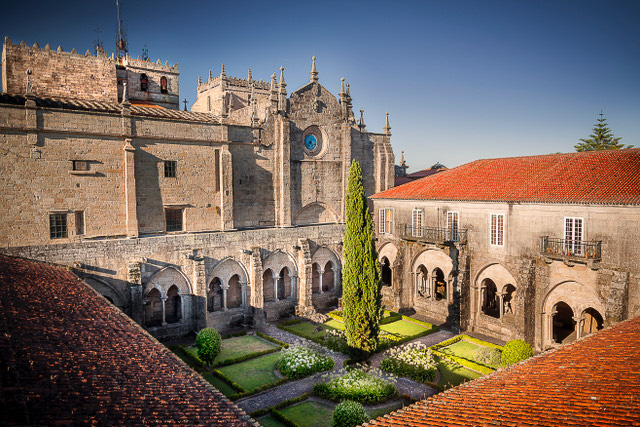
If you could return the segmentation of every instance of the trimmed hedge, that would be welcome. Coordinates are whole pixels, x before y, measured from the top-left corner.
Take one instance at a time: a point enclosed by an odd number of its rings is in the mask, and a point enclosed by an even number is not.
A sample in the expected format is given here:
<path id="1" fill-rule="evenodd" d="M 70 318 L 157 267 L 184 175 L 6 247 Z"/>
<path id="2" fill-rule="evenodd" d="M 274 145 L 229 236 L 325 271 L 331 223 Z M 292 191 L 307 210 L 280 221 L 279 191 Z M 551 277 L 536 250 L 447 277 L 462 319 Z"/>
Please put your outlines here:
<path id="1" fill-rule="evenodd" d="M 225 339 L 234 337 L 238 337 L 247 335 L 247 331 L 240 331 L 230 334 L 226 334 L 222 336 L 222 339 Z"/>
<path id="2" fill-rule="evenodd" d="M 495 371 L 495 369 L 477 363 L 460 357 L 448 354 L 443 353 L 439 351 L 432 349 L 432 353 L 437 356 L 441 358 L 447 359 L 470 369 L 479 372 L 483 374 L 489 374 Z"/>
<path id="3" fill-rule="evenodd" d="M 198 332 L 196 339 L 197 355 L 204 363 L 208 365 L 212 364 L 219 353 L 221 349 L 222 338 L 217 330 L 213 328 L 204 328 Z"/>
<path id="4" fill-rule="evenodd" d="M 256 394 L 266 390 L 280 385 L 290 381 L 292 379 L 286 377 L 274 382 L 265 384 L 259 387 L 253 389 L 249 391 L 243 391 L 230 396 L 229 397 L 230 400 L 235 400 Z"/>
<path id="5" fill-rule="evenodd" d="M 279 351 L 280 351 L 280 348 L 270 348 L 272 349 L 267 349 L 259 352 L 253 353 L 248 354 L 236 357 L 237 358 L 226 359 L 222 361 L 213 363 L 212 368 L 222 367 L 230 365 L 244 361 L 252 359 Z"/>
<path id="6" fill-rule="evenodd" d="M 302 401 L 308 399 L 310 393 L 303 393 L 303 394 L 294 398 L 286 400 L 282 402 L 271 407 L 255 411 L 250 414 L 249 415 L 253 418 L 259 417 L 268 413 L 274 409 L 278 410 L 294 404 Z"/>
<path id="7" fill-rule="evenodd" d="M 271 411 L 271 416 L 278 421 L 287 426 L 292 427 L 301 427 L 301 426 L 292 420 L 290 419 L 283 413 L 278 410 L 275 409 Z"/>
<path id="8" fill-rule="evenodd" d="M 344 400 L 338 404 L 334 410 L 332 417 L 332 427 L 354 427 L 366 423 L 370 418 L 364 408 L 360 403 L 349 400 Z"/>
<path id="9" fill-rule="evenodd" d="M 401 316 L 402 320 L 405 320 L 422 326 L 431 328 L 433 332 L 437 331 L 439 330 L 438 326 L 425 322 L 406 316 Z"/>
<path id="10" fill-rule="evenodd" d="M 222 372 L 216 369 L 212 370 L 212 374 L 222 380 L 233 388 L 237 390 L 240 394 L 245 392 L 245 389 L 234 381 L 234 380 L 229 377 Z"/>
<path id="11" fill-rule="evenodd" d="M 506 343 L 503 350 L 501 359 L 503 366 L 507 366 L 512 365 L 521 361 L 529 358 L 533 356 L 533 350 L 531 345 L 525 341 L 521 339 L 515 339 Z"/>
<path id="12" fill-rule="evenodd" d="M 204 362 L 199 358 L 188 351 L 187 351 L 185 347 L 180 345 L 170 347 L 170 349 L 176 353 L 180 353 L 184 361 L 194 369 L 197 370 L 205 366 Z"/>
<path id="13" fill-rule="evenodd" d="M 280 346 L 281 347 L 288 348 L 289 344 L 278 340 L 270 336 L 259 331 L 255 333 L 257 334 L 255 335 Z"/>
<path id="14" fill-rule="evenodd" d="M 389 311 L 385 310 L 384 315 L 385 316 L 387 316 L 381 319 L 380 324 L 381 325 L 392 323 L 403 319 L 404 316 L 403 316 L 399 313 Z"/>

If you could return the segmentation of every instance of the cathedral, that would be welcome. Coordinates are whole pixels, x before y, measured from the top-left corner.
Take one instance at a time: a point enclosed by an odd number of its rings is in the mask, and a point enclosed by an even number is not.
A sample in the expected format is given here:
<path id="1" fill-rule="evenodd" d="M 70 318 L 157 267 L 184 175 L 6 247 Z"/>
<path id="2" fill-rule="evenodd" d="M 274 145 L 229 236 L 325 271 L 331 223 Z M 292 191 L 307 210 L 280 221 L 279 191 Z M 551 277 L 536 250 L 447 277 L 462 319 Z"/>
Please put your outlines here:
<path id="1" fill-rule="evenodd" d="M 65 265 L 156 337 L 180 336 L 209 325 L 222 330 L 274 320 L 296 313 L 306 315 L 337 304 L 341 293 L 342 240 L 345 220 L 344 203 L 349 168 L 353 160 L 362 164 L 366 196 L 392 188 L 394 177 L 394 160 L 388 116 L 381 133 L 367 131 L 361 113 L 358 121 L 354 115 L 349 84 L 342 79 L 337 97 L 320 84 L 314 56 L 308 84 L 288 94 L 283 67 L 267 81 L 254 79 L 249 69 L 247 79 L 227 76 L 223 65 L 219 76 L 198 77 L 197 98 L 190 111 L 179 109 L 179 65 L 132 58 L 127 54 L 109 56 L 99 48 L 95 54 L 14 43 L 6 36 L 2 54 L 2 92 L 0 96 L 0 164 L 3 199 L 1 210 L 0 253 Z"/>

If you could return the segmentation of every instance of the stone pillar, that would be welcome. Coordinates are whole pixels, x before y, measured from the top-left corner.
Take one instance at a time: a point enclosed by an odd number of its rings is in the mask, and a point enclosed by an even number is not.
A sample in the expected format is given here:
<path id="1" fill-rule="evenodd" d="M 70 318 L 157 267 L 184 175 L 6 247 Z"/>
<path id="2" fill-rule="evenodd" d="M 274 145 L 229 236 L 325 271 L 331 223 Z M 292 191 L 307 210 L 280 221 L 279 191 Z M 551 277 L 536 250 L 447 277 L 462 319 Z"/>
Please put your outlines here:
<path id="1" fill-rule="evenodd" d="M 222 282 L 222 279 L 221 281 L 222 297 L 222 301 L 223 305 L 222 309 L 223 311 L 227 311 L 227 290 L 229 289 L 229 285 Z"/>
<path id="2" fill-rule="evenodd" d="M 166 302 L 168 298 L 165 296 L 161 296 L 162 308 L 162 326 L 166 326 L 167 325 L 166 318 Z"/>
<path id="3" fill-rule="evenodd" d="M 125 221 L 126 235 L 129 237 L 138 237 L 138 226 L 136 200 L 135 162 L 135 148 L 132 144 L 132 139 L 126 138 L 124 148 L 123 146 L 124 156 L 124 190 Z"/>
<path id="4" fill-rule="evenodd" d="M 278 287 L 278 285 L 279 275 L 272 270 L 272 275 L 274 290 L 274 301 L 278 301 L 279 300 L 277 291 Z"/>
<path id="5" fill-rule="evenodd" d="M 576 339 L 582 338 L 581 337 L 581 324 L 585 321 L 578 316 L 580 315 L 576 315 L 573 317 L 573 321 L 575 325 L 576 333 Z"/>
<path id="6" fill-rule="evenodd" d="M 220 184 L 221 204 L 221 230 L 230 230 L 234 229 L 233 209 L 234 209 L 233 202 L 234 198 L 233 191 L 233 161 L 232 156 L 227 145 L 223 145 L 220 151 L 220 176 L 219 180 Z"/>
<path id="7" fill-rule="evenodd" d="M 319 292 L 321 296 L 323 293 L 323 279 L 324 269 L 323 267 L 319 265 Z"/>
<path id="8" fill-rule="evenodd" d="M 140 325 L 144 325 L 143 313 L 144 315 L 143 302 L 143 296 L 141 280 L 141 262 L 133 262 L 128 264 L 128 279 L 130 290 L 130 315 L 133 320 Z"/>
<path id="9" fill-rule="evenodd" d="M 500 293 L 498 294 L 497 294 L 499 306 L 499 318 L 502 319 L 504 314 L 504 298 L 505 294 L 504 293 Z"/>
<path id="10" fill-rule="evenodd" d="M 297 301 L 297 287 L 298 277 L 297 272 L 294 271 L 291 277 L 291 281 L 292 297 L 294 301 Z"/>
<path id="11" fill-rule="evenodd" d="M 240 282 L 241 289 L 241 293 L 242 303 L 243 308 L 246 308 L 247 306 L 247 293 L 246 295 L 247 289 L 247 283 L 245 282 Z"/>
<path id="12" fill-rule="evenodd" d="M 553 330 L 554 318 L 558 311 L 554 311 L 550 313 L 548 317 L 549 321 L 548 332 L 548 343 L 550 344 L 554 344 L 555 340 L 553 334 Z"/>

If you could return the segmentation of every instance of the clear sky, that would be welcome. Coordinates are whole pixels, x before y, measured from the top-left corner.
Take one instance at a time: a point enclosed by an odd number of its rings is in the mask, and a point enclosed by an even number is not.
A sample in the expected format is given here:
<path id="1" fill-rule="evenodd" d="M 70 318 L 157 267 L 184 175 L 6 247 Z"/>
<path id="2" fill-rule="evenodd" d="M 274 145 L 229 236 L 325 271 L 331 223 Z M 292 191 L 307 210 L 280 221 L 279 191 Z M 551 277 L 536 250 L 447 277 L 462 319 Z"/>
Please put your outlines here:
<path id="1" fill-rule="evenodd" d="M 355 112 L 363 107 L 368 131 L 381 132 L 386 110 L 391 114 L 392 142 L 397 160 L 402 149 L 412 172 L 439 162 L 451 167 L 480 158 L 500 157 L 575 151 L 573 145 L 589 135 L 601 109 L 613 131 L 624 143 L 640 146 L 640 1 L 540 0 L 310 1 L 146 1 L 122 0 L 130 54 L 137 58 L 146 44 L 151 59 L 180 63 L 180 97 L 194 103 L 197 75 L 219 74 L 221 62 L 225 63 L 227 76 L 245 77 L 250 66 L 255 79 L 266 79 L 283 64 L 289 93 L 308 82 L 312 54 L 316 56 L 320 83 L 337 96 L 341 76 L 350 82 Z M 98 28 L 107 53 L 114 50 L 116 11 L 114 1 L 11 2 L 2 6 L 0 33 L 18 42 L 61 45 L 65 51 L 92 49 Z"/>

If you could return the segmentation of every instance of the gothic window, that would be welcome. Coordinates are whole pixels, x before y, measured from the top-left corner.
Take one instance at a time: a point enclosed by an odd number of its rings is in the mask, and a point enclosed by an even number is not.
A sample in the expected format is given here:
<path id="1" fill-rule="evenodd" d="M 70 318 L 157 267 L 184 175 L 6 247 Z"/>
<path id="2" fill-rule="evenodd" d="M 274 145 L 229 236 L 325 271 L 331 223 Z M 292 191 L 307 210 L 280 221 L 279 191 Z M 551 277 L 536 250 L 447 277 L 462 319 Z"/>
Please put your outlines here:
<path id="1" fill-rule="evenodd" d="M 182 302 L 177 285 L 172 285 L 169 289 L 167 293 L 166 310 L 166 323 L 176 323 L 180 321 L 182 317 Z"/>
<path id="2" fill-rule="evenodd" d="M 236 274 L 229 279 L 229 288 L 227 291 L 227 309 L 236 308 L 242 306 L 242 292 L 240 283 L 239 276 Z"/>
<path id="3" fill-rule="evenodd" d="M 328 261 L 325 266 L 323 275 L 323 279 L 322 283 L 323 291 L 326 292 L 333 290 L 334 286 L 334 272 L 331 261 Z"/>
<path id="4" fill-rule="evenodd" d="M 147 90 L 148 92 L 148 78 L 146 74 L 144 73 L 143 72 L 140 76 L 140 91 L 146 92 Z"/>
<path id="5" fill-rule="evenodd" d="M 459 217 L 458 212 L 453 211 L 449 211 L 447 214 L 447 240 L 454 241 L 458 241 L 458 223 L 459 225 L 458 219 Z"/>
<path id="6" fill-rule="evenodd" d="M 412 236 L 417 237 L 423 237 L 423 211 L 420 209 L 414 209 L 412 212 Z"/>
<path id="7" fill-rule="evenodd" d="M 574 314 L 573 310 L 567 303 L 560 301 L 554 307 L 552 318 L 553 339 L 557 343 L 567 343 L 576 339 L 576 327 L 574 319 Z"/>
<path id="8" fill-rule="evenodd" d="M 274 291 L 273 274 L 271 269 L 267 269 L 263 274 L 263 298 L 264 302 L 274 301 L 275 299 Z"/>
<path id="9" fill-rule="evenodd" d="M 318 264 L 313 262 L 312 267 L 312 293 L 316 294 L 320 293 L 320 275 L 319 271 L 320 269 Z"/>
<path id="10" fill-rule="evenodd" d="M 583 218 L 579 218 L 565 217 L 565 246 L 564 250 L 572 255 L 583 255 Z"/>
<path id="11" fill-rule="evenodd" d="M 145 326 L 150 327 L 160 326 L 162 323 L 162 304 L 160 292 L 154 288 L 148 293 L 145 306 Z"/>
<path id="12" fill-rule="evenodd" d="M 417 273 L 417 292 L 418 296 L 428 298 L 431 294 L 428 281 L 428 271 L 424 265 L 419 265 Z"/>
<path id="13" fill-rule="evenodd" d="M 221 282 L 219 278 L 215 277 L 211 282 L 207 294 L 207 308 L 208 312 L 218 311 L 222 309 L 222 298 L 223 294 L 221 286 Z"/>
<path id="14" fill-rule="evenodd" d="M 434 294 L 436 300 L 439 301 L 446 298 L 447 290 L 447 283 L 446 283 L 443 271 L 439 268 L 435 268 L 432 274 L 432 279 L 434 290 L 433 294 Z"/>
<path id="15" fill-rule="evenodd" d="M 382 285 L 385 286 L 392 286 L 392 270 L 390 264 L 390 262 L 387 257 L 383 257 L 381 260 L 381 277 Z"/>
<path id="16" fill-rule="evenodd" d="M 291 290 L 291 280 L 289 270 L 286 266 L 280 272 L 278 279 L 277 288 L 277 299 L 286 299 L 290 297 L 292 293 Z"/>
<path id="17" fill-rule="evenodd" d="M 164 177 L 173 178 L 177 177 L 177 161 L 165 160 L 164 163 Z"/>
<path id="18" fill-rule="evenodd" d="M 49 213 L 50 237 L 51 239 L 66 238 L 68 237 L 67 224 L 67 213 Z"/>
<path id="19" fill-rule="evenodd" d="M 504 214 L 491 214 L 490 219 L 490 245 L 495 246 L 504 246 Z"/>
<path id="20" fill-rule="evenodd" d="M 166 232 L 183 231 L 183 208 L 166 208 L 165 210 Z"/>
<path id="21" fill-rule="evenodd" d="M 513 304 L 513 299 L 516 289 L 513 285 L 507 283 L 503 289 L 502 303 L 503 307 L 503 314 L 512 314 L 514 309 Z"/>
<path id="22" fill-rule="evenodd" d="M 490 279 L 484 279 L 481 289 L 482 297 L 482 305 L 481 309 L 483 313 L 489 316 L 496 318 L 500 318 L 500 313 L 499 300 L 497 292 L 497 288 L 494 282 Z"/>
<path id="23" fill-rule="evenodd" d="M 160 85 L 161 93 L 165 94 L 168 93 L 168 85 L 167 78 L 164 76 L 162 76 L 160 80 Z"/>
<path id="24" fill-rule="evenodd" d="M 581 321 L 581 337 L 589 335 L 603 328 L 603 319 L 599 312 L 592 308 L 587 308 L 583 313 Z"/>

